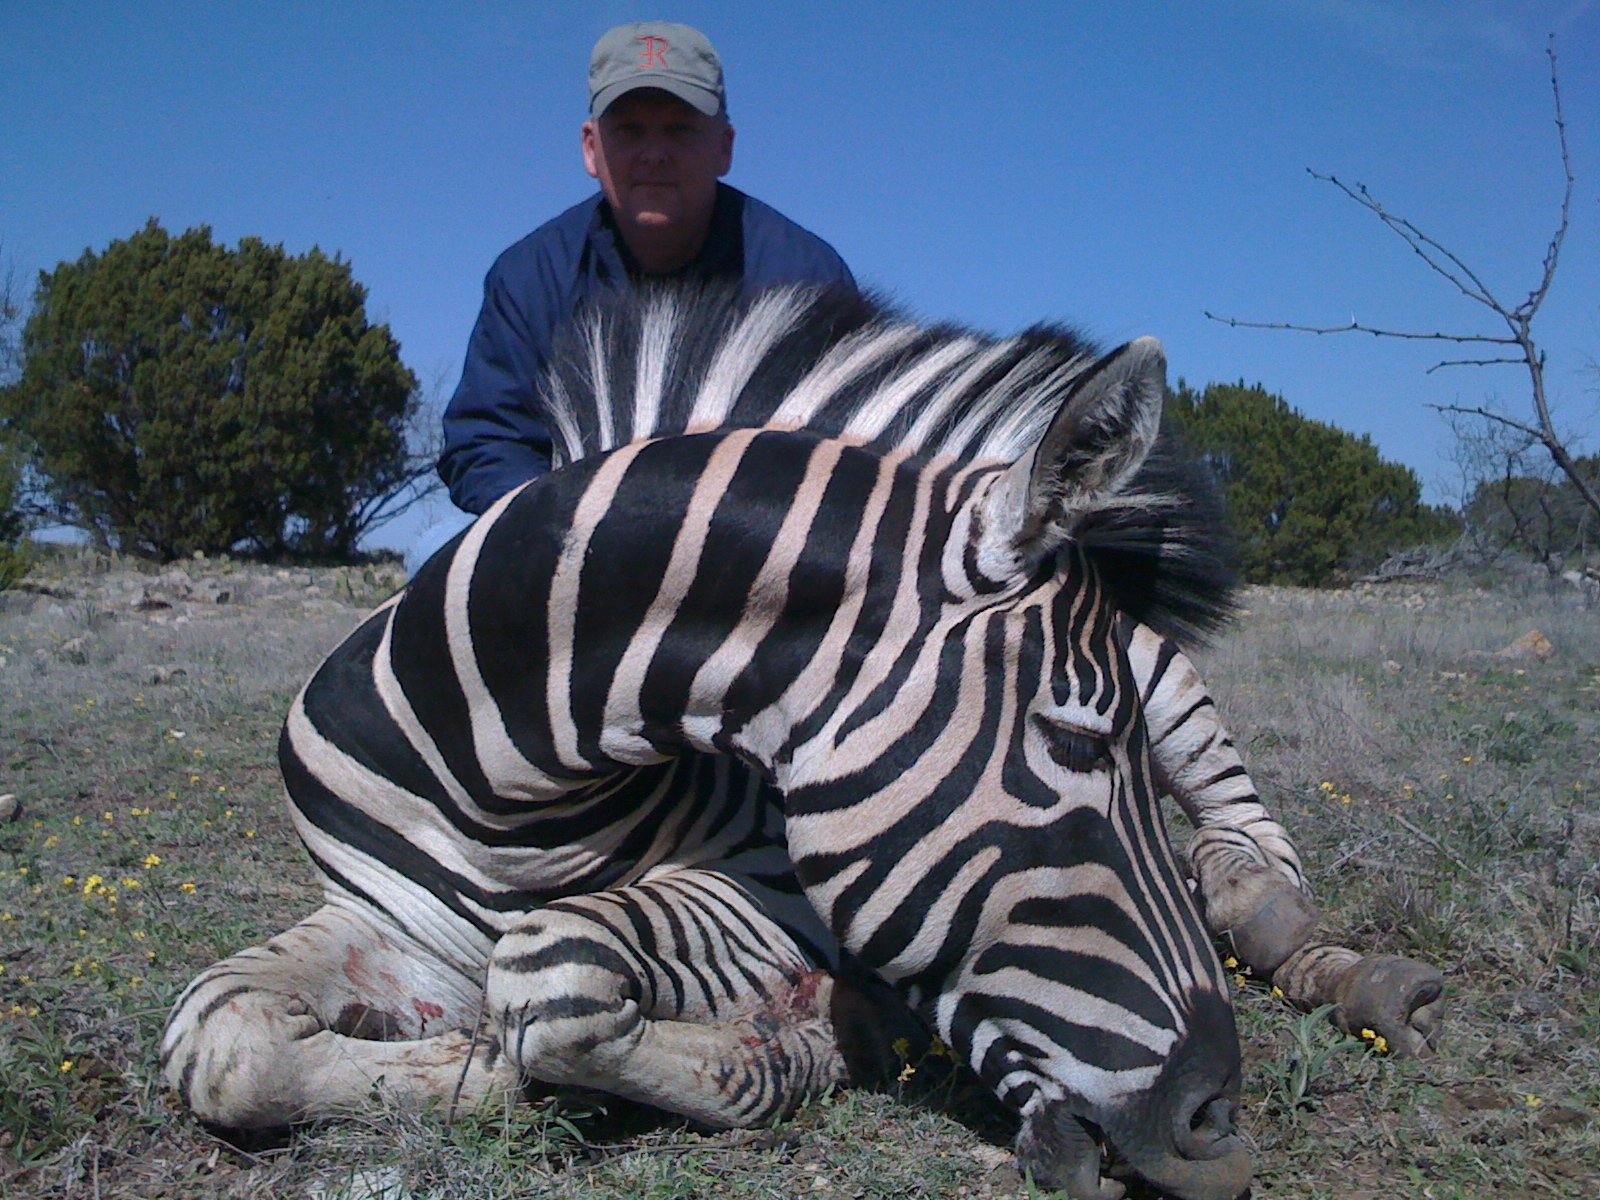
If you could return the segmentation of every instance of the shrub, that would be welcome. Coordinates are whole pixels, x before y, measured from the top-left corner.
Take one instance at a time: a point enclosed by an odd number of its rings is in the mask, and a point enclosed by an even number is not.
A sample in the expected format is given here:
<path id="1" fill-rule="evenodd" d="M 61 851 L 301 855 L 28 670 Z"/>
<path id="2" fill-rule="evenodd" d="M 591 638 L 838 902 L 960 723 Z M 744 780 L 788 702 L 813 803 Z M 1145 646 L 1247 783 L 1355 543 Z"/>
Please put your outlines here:
<path id="1" fill-rule="evenodd" d="M 350 555 L 361 534 L 378 522 L 385 501 L 406 487 L 420 468 L 407 453 L 406 434 L 419 405 L 416 383 L 387 327 L 365 317 L 365 292 L 345 262 L 315 249 L 298 257 L 251 237 L 231 249 L 213 243 L 207 227 L 172 237 L 154 219 L 134 236 L 41 275 L 33 310 L 23 329 L 21 381 L 0 398 L 0 419 L 9 418 L 36 448 L 33 460 L 53 517 L 86 530 L 98 544 L 146 556 L 174 559 L 197 551 L 325 557 Z"/>
<path id="2" fill-rule="evenodd" d="M 1168 411 L 1223 489 L 1240 543 L 1244 578 L 1253 581 L 1320 586 L 1380 562 L 1390 550 L 1455 536 L 1457 520 L 1451 512 L 1421 503 L 1419 481 L 1409 468 L 1383 460 L 1369 439 L 1302 416 L 1282 398 L 1255 386 L 1214 384 L 1197 393 L 1180 382 L 1168 401 Z"/>

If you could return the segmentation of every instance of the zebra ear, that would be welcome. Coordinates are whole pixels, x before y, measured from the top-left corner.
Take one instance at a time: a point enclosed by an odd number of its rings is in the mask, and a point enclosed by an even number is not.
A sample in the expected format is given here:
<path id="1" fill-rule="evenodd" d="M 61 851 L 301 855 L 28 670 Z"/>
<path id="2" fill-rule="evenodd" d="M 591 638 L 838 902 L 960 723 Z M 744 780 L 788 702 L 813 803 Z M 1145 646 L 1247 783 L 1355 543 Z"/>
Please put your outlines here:
<path id="1" fill-rule="evenodd" d="M 1083 517 L 1117 494 L 1135 474 L 1157 439 L 1166 378 L 1165 355 L 1158 340 L 1145 336 L 1100 358 L 1074 381 L 1055 419 L 1036 448 L 1015 462 L 996 483 L 987 500 L 985 549 L 1027 565 L 1053 553 L 1071 534 Z"/>

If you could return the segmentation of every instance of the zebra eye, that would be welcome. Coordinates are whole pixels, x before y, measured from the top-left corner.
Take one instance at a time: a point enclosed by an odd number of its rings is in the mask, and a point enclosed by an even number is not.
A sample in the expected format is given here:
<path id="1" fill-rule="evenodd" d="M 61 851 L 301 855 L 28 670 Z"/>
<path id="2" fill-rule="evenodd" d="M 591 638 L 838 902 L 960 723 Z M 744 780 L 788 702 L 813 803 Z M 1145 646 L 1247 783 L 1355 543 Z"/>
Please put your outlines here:
<path id="1" fill-rule="evenodd" d="M 1048 753 L 1055 762 L 1070 771 L 1085 773 L 1110 765 L 1112 737 L 1108 734 L 1094 732 L 1039 716 L 1037 722 L 1045 738 Z"/>

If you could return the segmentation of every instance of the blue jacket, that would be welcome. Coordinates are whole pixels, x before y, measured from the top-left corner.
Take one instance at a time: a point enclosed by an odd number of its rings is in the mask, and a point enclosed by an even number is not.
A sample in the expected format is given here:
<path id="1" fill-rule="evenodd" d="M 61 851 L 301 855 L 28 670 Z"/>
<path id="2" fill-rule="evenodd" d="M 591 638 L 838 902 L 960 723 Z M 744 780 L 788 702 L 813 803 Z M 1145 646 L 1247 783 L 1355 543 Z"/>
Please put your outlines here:
<path id="1" fill-rule="evenodd" d="M 513 488 L 550 470 L 551 440 L 541 409 L 540 386 L 555 332 L 585 300 L 605 290 L 628 286 L 637 269 L 610 219 L 609 208 L 598 193 L 551 220 L 501 254 L 486 276 L 484 302 L 468 346 L 462 377 L 443 417 L 445 445 L 437 467 L 457 507 L 479 514 Z M 830 246 L 762 202 L 720 183 L 711 228 L 701 253 L 680 273 L 687 278 L 742 278 L 747 289 L 799 282 L 855 284 L 847 266 Z"/>

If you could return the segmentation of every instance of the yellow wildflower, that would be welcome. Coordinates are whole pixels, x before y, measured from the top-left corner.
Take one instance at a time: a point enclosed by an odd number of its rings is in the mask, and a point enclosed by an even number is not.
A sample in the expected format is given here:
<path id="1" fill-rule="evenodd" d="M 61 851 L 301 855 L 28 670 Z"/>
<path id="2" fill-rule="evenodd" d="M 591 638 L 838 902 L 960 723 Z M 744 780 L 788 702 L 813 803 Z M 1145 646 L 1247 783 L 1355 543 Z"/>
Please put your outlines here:
<path id="1" fill-rule="evenodd" d="M 897 1056 L 903 1060 L 908 1059 L 910 1055 L 910 1046 L 908 1038 L 902 1037 L 891 1043 L 891 1049 Z"/>
<path id="2" fill-rule="evenodd" d="M 64 1074 L 70 1073 L 74 1068 L 75 1064 L 74 1060 L 67 1059 L 62 1061 L 59 1067 L 59 1073 Z"/>
<path id="3" fill-rule="evenodd" d="M 143 859 L 143 864 L 146 869 L 151 869 L 160 865 L 162 861 L 158 854 L 150 853 Z"/>
<path id="4" fill-rule="evenodd" d="M 1530 1108 L 1537 1108 L 1542 1106 L 1544 1100 L 1535 1094 L 1530 1093 L 1525 1095 L 1525 1104 Z"/>
<path id="5" fill-rule="evenodd" d="M 193 894 L 196 890 L 196 885 L 192 882 L 185 882 L 180 887 L 180 891 L 186 894 Z"/>

